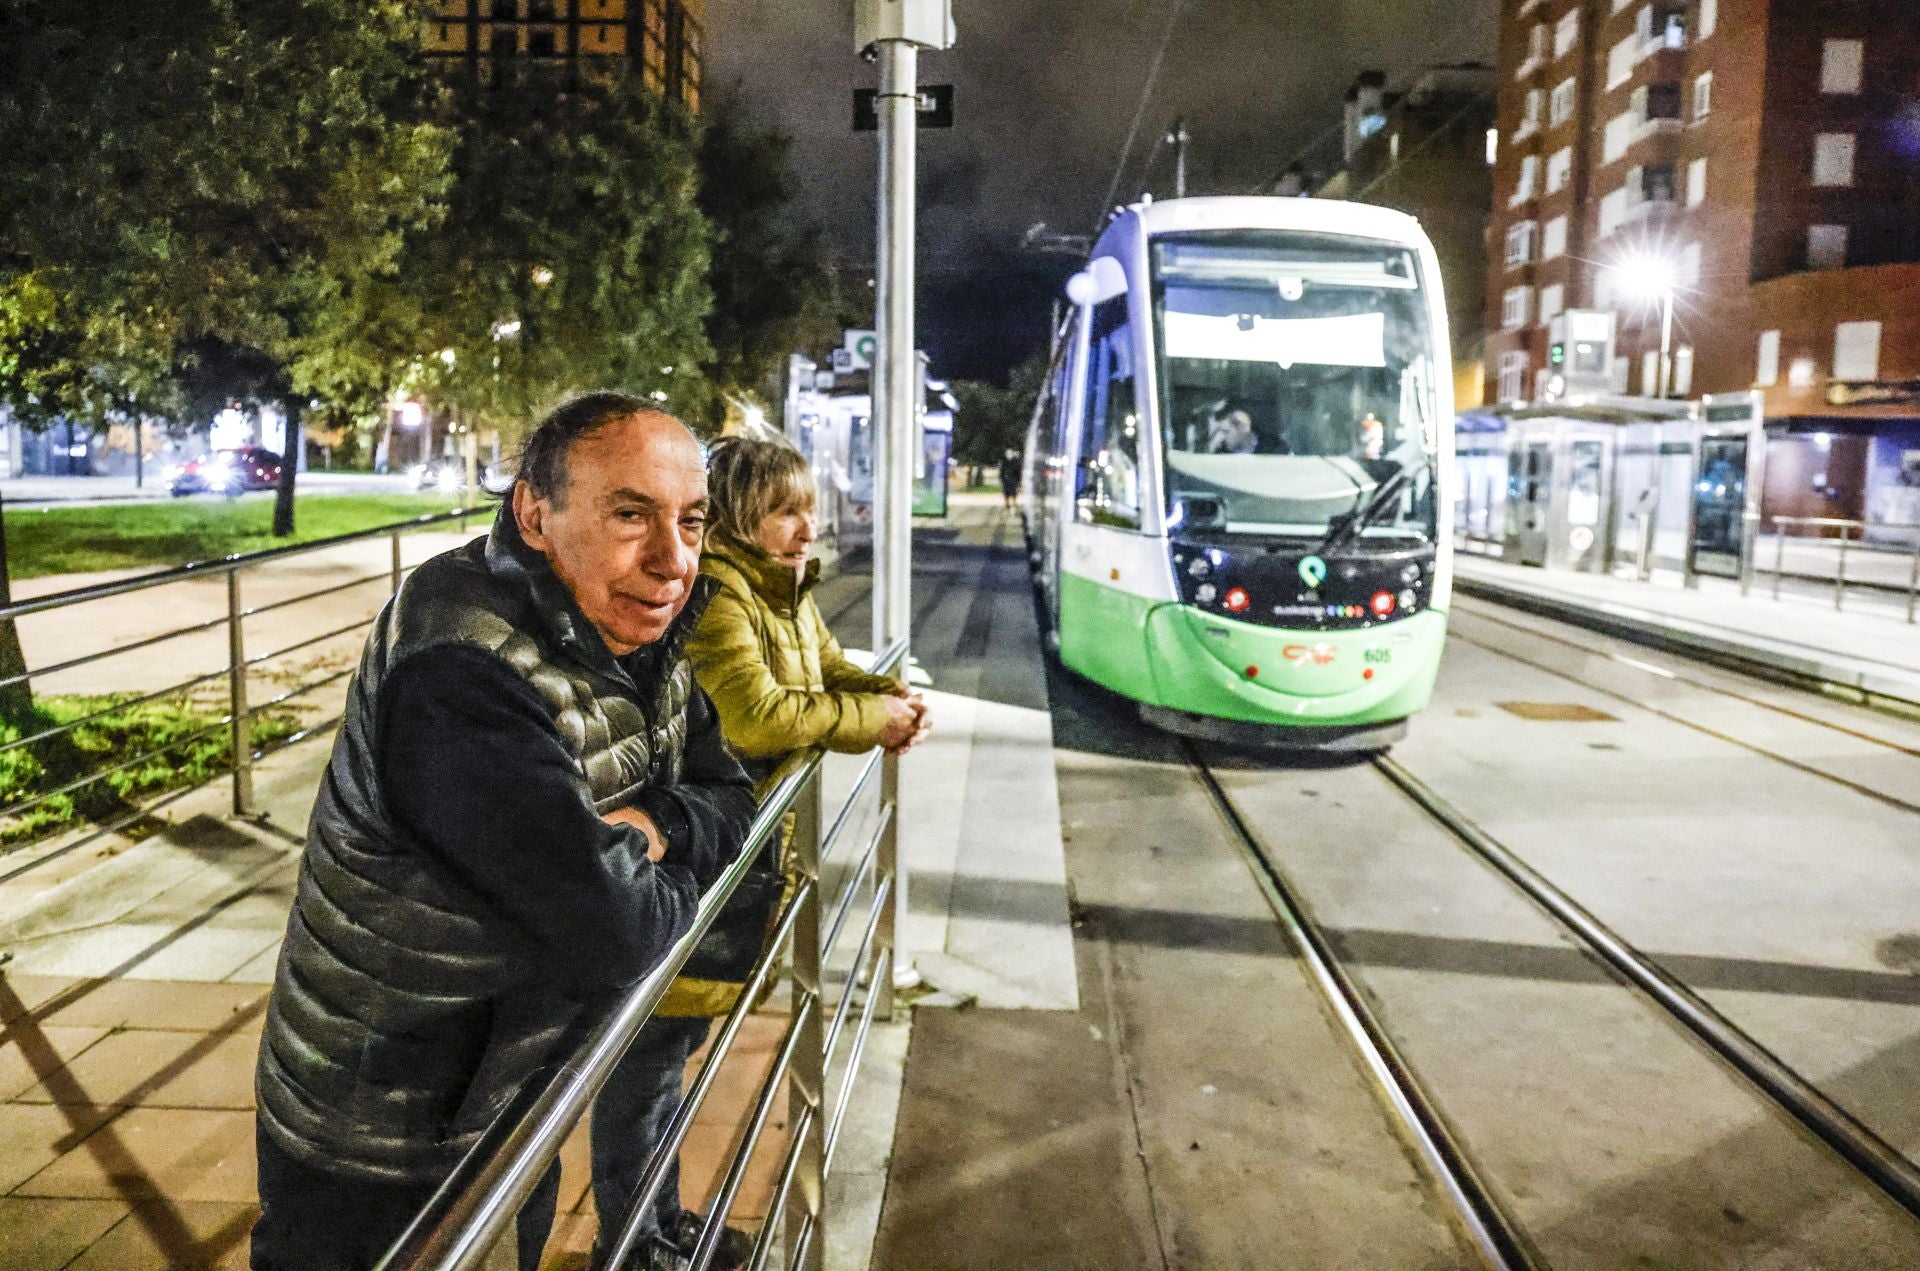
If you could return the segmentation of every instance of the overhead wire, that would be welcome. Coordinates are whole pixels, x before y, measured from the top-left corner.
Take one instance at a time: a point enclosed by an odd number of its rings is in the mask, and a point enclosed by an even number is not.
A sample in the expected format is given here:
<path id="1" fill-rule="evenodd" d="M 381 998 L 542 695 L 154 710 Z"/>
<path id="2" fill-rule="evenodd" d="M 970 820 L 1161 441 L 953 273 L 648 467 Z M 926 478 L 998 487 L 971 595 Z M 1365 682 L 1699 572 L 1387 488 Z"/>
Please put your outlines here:
<path id="1" fill-rule="evenodd" d="M 1093 230 L 1097 234 L 1118 190 L 1178 23 L 1187 5 L 1187 0 L 1173 0 L 1166 27 L 1152 61 L 1109 187 L 1093 219 Z"/>

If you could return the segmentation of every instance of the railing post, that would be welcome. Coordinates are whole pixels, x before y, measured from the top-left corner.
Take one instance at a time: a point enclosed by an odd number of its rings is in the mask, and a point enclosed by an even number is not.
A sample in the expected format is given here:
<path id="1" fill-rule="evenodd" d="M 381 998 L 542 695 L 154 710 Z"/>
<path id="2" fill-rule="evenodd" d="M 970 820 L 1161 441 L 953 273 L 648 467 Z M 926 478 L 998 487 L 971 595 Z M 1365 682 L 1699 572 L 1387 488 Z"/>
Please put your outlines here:
<path id="1" fill-rule="evenodd" d="M 1920 539 L 1916 539 L 1911 563 L 1907 612 L 1907 621 L 1912 625 L 1916 620 L 1917 602 L 1920 602 Z"/>
<path id="2" fill-rule="evenodd" d="M 235 816 L 251 816 L 255 812 L 252 775 L 252 760 L 241 586 L 238 568 L 227 571 L 229 655 L 230 739 L 233 773 L 233 808 Z"/>
<path id="3" fill-rule="evenodd" d="M 391 590 L 395 595 L 400 588 L 403 576 L 402 565 L 402 548 L 400 531 L 394 530 L 391 536 Z"/>
<path id="4" fill-rule="evenodd" d="M 797 1201 L 786 1206 L 786 1247 L 791 1255 L 809 1218 L 813 1229 L 804 1263 L 796 1266 L 789 1261 L 788 1271 L 820 1271 L 824 1264 L 826 1214 L 824 1206 L 824 1139 L 826 1128 L 825 1074 L 827 1059 L 824 1049 L 821 926 L 823 885 L 820 878 L 822 819 L 822 775 L 818 769 L 795 800 L 793 840 L 787 845 L 789 872 L 816 884 L 803 895 L 792 933 L 793 1007 L 797 1011 L 809 993 L 819 1005 L 803 1018 L 789 1075 L 789 1126 L 806 1126 L 795 1175 Z M 854 993 L 857 967 L 841 991 Z"/>
<path id="5" fill-rule="evenodd" d="M 1754 512 L 1744 512 L 1742 517 L 1739 581 L 1740 595 L 1744 598 L 1749 595 L 1754 576 L 1759 514 Z"/>
<path id="6" fill-rule="evenodd" d="M 1846 586 L 1846 568 L 1847 550 L 1851 529 L 1850 525 L 1843 523 L 1840 527 L 1840 542 L 1836 580 L 1835 604 L 1836 612 L 1842 609 Z"/>
<path id="7" fill-rule="evenodd" d="M 877 975 L 869 991 L 881 994 L 875 1013 L 877 1019 L 888 1022 L 893 1018 L 895 1006 L 895 981 L 893 971 L 900 966 L 898 919 L 904 908 L 904 893 L 899 886 L 899 829 L 901 822 L 900 786 L 900 758 L 889 753 L 882 758 L 880 806 L 886 817 L 876 855 L 875 872 L 875 889 L 890 882 L 894 884 L 894 896 L 884 908 L 876 934 L 875 967 L 886 967 L 888 974 Z M 900 673 L 904 679 L 907 667 L 903 661 Z"/>
<path id="8" fill-rule="evenodd" d="M 1780 518 L 1775 518 L 1776 534 L 1776 563 L 1773 582 L 1772 597 L 1777 601 L 1780 597 L 1781 583 L 1784 573 L 1784 552 L 1786 536 L 1786 527 Z"/>

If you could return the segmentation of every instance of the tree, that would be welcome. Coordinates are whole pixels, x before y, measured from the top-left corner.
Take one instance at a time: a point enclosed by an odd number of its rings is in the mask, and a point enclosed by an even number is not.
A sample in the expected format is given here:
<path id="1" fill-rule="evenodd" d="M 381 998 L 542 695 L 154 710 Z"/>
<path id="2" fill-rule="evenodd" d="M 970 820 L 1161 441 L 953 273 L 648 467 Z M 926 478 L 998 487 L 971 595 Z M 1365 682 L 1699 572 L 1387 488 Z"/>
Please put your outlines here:
<path id="1" fill-rule="evenodd" d="M 402 385 L 429 406 L 514 435 L 557 398 L 587 388 L 618 387 L 688 413 L 709 396 L 700 366 L 711 355 L 703 326 L 710 305 L 707 225 L 694 202 L 697 179 L 692 122 L 630 75 L 563 95 L 490 91 L 477 84 L 456 84 L 444 117 L 459 139 L 452 161 L 454 179 L 443 224 L 410 238 L 396 295 L 371 306 L 378 312 L 422 315 Z"/>
<path id="2" fill-rule="evenodd" d="M 955 381 L 951 387 L 960 405 L 955 418 L 954 459 L 955 463 L 988 466 L 1001 464 L 1008 449 L 1021 450 L 1047 369 L 1045 357 L 1037 354 L 1013 369 L 1006 388 L 979 381 Z"/>
<path id="3" fill-rule="evenodd" d="M 13 0 L 0 15 L 0 306 L 12 309 L 13 326 L 33 325 L 49 338 L 14 348 L 16 370 L 0 389 L 45 416 L 57 400 L 63 406 L 88 377 L 127 398 L 149 369 L 191 359 L 184 351 L 202 340 L 248 350 L 284 366 L 294 392 L 325 379 L 336 355 L 327 345 L 364 281 L 392 273 L 407 231 L 436 216 L 446 163 L 447 136 L 422 113 L 433 97 L 410 56 L 422 17 L 409 0 L 182 0 L 159 6 L 71 5 L 56 0 Z M 21 308 L 39 292 L 57 297 L 54 320 Z M 68 398 L 49 398 L 32 385 L 63 384 Z"/>
<path id="4" fill-rule="evenodd" d="M 788 157 L 790 138 L 751 126 L 732 97 L 710 94 L 699 148 L 700 184 L 699 205 L 712 227 L 712 309 L 705 327 L 714 352 L 706 367 L 707 380 L 723 392 L 763 394 L 774 401 L 780 397 L 787 355 L 796 348 L 823 346 L 838 341 L 836 275 L 828 268 L 816 230 L 793 230 L 787 220 L 793 195 Z"/>

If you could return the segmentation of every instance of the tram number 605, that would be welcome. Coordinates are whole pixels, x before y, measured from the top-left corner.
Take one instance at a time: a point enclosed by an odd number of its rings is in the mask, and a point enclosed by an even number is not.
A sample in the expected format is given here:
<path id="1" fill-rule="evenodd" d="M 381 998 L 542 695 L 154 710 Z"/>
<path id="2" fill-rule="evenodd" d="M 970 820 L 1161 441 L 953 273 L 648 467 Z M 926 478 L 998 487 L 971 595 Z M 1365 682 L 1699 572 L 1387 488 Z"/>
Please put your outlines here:
<path id="1" fill-rule="evenodd" d="M 1364 651 L 1364 662 L 1377 665 L 1390 663 L 1392 659 L 1392 653 L 1390 649 L 1382 648 L 1371 648 Z"/>

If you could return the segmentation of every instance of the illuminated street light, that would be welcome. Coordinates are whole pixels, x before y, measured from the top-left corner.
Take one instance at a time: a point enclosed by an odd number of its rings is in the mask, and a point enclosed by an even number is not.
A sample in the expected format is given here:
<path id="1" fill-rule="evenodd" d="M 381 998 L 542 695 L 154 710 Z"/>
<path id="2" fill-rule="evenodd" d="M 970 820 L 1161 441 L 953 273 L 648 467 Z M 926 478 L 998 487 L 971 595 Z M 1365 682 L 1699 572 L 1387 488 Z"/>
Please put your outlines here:
<path id="1" fill-rule="evenodd" d="M 1671 350 L 1674 300 L 1679 281 L 1677 268 L 1671 258 L 1650 250 L 1640 250 L 1623 257 L 1611 267 L 1620 285 L 1629 293 L 1645 301 L 1658 302 L 1662 309 L 1661 340 L 1659 358 L 1658 397 L 1664 401 L 1670 394 L 1672 362 Z"/>
<path id="2" fill-rule="evenodd" d="M 491 327 L 492 338 L 496 341 L 516 338 L 522 330 L 522 322 L 516 318 L 497 320 Z"/>

